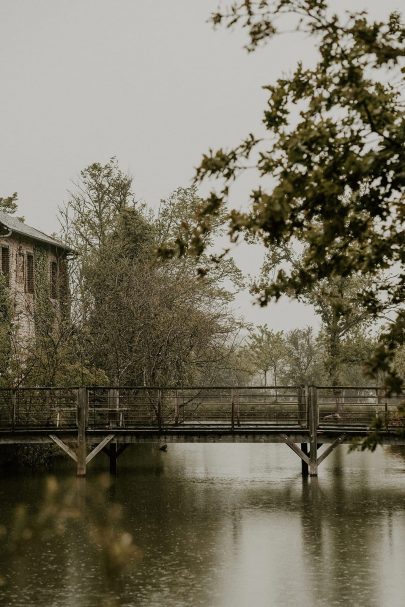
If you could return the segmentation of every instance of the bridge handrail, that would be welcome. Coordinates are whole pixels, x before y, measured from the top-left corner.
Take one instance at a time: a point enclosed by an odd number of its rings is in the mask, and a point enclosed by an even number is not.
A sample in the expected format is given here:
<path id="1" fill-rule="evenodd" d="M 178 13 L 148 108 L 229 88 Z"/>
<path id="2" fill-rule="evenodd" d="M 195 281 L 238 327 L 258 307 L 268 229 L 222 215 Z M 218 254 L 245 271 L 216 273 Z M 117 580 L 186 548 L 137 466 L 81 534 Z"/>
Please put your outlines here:
<path id="1" fill-rule="evenodd" d="M 254 424 L 308 428 L 310 420 L 317 428 L 347 425 L 368 427 L 375 418 L 381 418 L 386 428 L 396 427 L 403 422 L 398 412 L 398 404 L 403 396 L 389 397 L 381 386 L 274 386 L 194 386 L 172 387 L 142 386 L 95 386 L 71 387 L 24 386 L 16 388 L 0 388 L 0 431 L 30 428 L 70 428 L 78 426 L 78 394 L 85 394 L 86 424 L 89 428 L 157 427 L 196 424 L 211 427 L 229 425 L 232 429 Z M 308 416 L 311 399 L 315 402 L 315 417 Z"/>

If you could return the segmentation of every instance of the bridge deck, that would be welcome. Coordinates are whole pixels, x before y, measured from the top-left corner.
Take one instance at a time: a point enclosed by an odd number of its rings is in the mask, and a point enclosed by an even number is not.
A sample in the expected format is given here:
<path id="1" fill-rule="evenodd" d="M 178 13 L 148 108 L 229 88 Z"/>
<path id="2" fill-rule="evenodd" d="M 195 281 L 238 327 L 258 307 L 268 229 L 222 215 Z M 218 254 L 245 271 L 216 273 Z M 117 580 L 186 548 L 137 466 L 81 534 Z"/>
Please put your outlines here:
<path id="1" fill-rule="evenodd" d="M 372 429 L 378 428 L 380 442 L 384 444 L 405 444 L 404 419 L 400 406 L 404 397 L 388 397 L 379 387 L 271 387 L 161 388 L 147 387 L 27 388 L 0 390 L 0 444 L 56 442 L 73 459 L 82 461 L 82 468 L 85 472 L 86 445 L 102 444 L 96 451 L 112 449 L 111 444 L 120 445 L 143 442 L 286 442 L 301 458 L 306 465 L 308 458 L 295 444 L 312 444 L 311 459 L 314 471 L 318 444 L 339 444 L 366 437 Z M 77 440 L 77 454 L 63 443 Z"/>

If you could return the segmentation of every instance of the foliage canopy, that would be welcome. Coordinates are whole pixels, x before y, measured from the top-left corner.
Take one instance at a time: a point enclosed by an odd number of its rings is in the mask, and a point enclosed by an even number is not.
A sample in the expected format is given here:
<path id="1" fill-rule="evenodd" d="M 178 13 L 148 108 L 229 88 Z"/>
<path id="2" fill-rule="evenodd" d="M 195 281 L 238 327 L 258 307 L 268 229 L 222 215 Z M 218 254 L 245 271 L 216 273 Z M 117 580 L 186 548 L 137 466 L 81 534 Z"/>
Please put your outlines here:
<path id="1" fill-rule="evenodd" d="M 163 239 L 176 237 L 181 221 L 198 202 L 195 188 L 178 188 L 167 201 L 163 201 L 157 218 L 135 201 L 131 177 L 123 173 L 114 158 L 106 164 L 95 163 L 84 169 L 61 214 L 64 238 L 79 255 L 71 262 L 73 303 L 76 325 L 81 334 L 82 350 L 81 357 L 91 367 L 101 370 L 110 382 L 154 385 L 210 382 L 218 361 L 227 357 L 227 344 L 239 327 L 227 307 L 232 296 L 229 285 L 237 281 L 237 269 L 225 259 L 210 276 L 198 280 L 195 260 L 174 258 L 163 262 L 155 256 L 156 249 Z"/>
<path id="2" fill-rule="evenodd" d="M 405 274 L 404 269 L 404 142 L 405 124 L 401 91 L 401 60 L 404 55 L 405 28 L 398 14 L 391 14 L 386 22 L 371 20 L 365 12 L 349 12 L 341 16 L 332 13 L 327 0 L 244 0 L 232 3 L 212 15 L 212 23 L 230 28 L 241 26 L 248 34 L 247 50 L 251 52 L 281 33 L 284 27 L 307 35 L 314 41 L 317 52 L 316 66 L 306 67 L 299 61 L 293 72 L 264 87 L 269 93 L 263 116 L 266 137 L 250 134 L 235 149 L 210 151 L 204 155 L 196 173 L 196 182 L 209 178 L 221 178 L 221 190 L 213 191 L 197 211 L 195 224 L 185 230 L 184 242 L 172 246 L 199 254 L 212 216 L 223 213 L 229 198 L 229 186 L 245 171 L 254 167 L 257 172 L 257 185 L 251 190 L 248 210 L 227 212 L 230 237 L 235 240 L 241 235 L 250 241 L 261 242 L 267 247 L 292 246 L 298 241 L 305 243 L 305 252 L 298 266 L 279 269 L 276 276 L 263 285 L 257 296 L 262 306 L 284 294 L 298 296 L 313 287 L 321 280 L 363 274 L 369 277 L 370 288 L 362 293 L 363 303 L 375 317 L 386 309 L 400 306 L 404 299 Z M 385 334 L 371 364 L 372 369 L 389 369 L 397 345 L 403 343 L 405 316 L 403 308 Z M 399 389 L 402 379 L 392 371 L 391 388 Z M 382 271 L 387 275 L 384 281 L 379 280 Z"/>

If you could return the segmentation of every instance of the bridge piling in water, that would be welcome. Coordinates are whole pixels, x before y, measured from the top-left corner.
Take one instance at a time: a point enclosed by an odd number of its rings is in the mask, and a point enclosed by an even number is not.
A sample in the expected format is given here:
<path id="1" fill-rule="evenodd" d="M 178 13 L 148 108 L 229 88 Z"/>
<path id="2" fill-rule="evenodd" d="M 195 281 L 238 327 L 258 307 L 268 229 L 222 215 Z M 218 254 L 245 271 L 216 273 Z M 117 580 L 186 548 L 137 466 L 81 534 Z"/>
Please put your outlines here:
<path id="1" fill-rule="evenodd" d="M 117 446 L 116 441 L 115 443 L 111 443 L 109 447 L 109 466 L 110 474 L 114 476 L 118 475 L 117 474 L 117 458 L 118 460 Z"/>
<path id="2" fill-rule="evenodd" d="M 303 477 L 308 477 L 309 473 L 309 469 L 308 464 L 304 459 L 301 459 L 301 472 Z M 301 443 L 301 449 L 303 453 L 307 456 L 308 456 L 308 447 L 307 443 Z"/>

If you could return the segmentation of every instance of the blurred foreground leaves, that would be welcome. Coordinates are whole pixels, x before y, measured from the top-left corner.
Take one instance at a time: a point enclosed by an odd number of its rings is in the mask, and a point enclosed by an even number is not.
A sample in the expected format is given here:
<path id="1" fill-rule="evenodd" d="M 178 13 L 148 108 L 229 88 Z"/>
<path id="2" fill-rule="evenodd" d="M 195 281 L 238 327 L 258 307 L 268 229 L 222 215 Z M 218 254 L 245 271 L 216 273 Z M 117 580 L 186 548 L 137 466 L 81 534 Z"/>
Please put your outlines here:
<path id="1" fill-rule="evenodd" d="M 83 545 L 87 544 L 96 548 L 104 576 L 111 579 L 124 572 L 126 568 L 142 558 L 142 551 L 136 546 L 133 536 L 124 527 L 124 518 L 123 507 L 118 502 L 112 502 L 110 497 L 111 481 L 109 475 L 101 475 L 96 481 L 90 483 L 84 479 L 71 479 L 60 481 L 53 476 L 47 477 L 41 502 L 34 508 L 23 503 L 17 505 L 8 524 L 0 526 L 0 538 L 4 549 L 10 556 L 24 554 L 29 544 L 64 540 L 73 531 L 83 536 Z M 0 572 L 0 586 L 6 583 Z"/>

